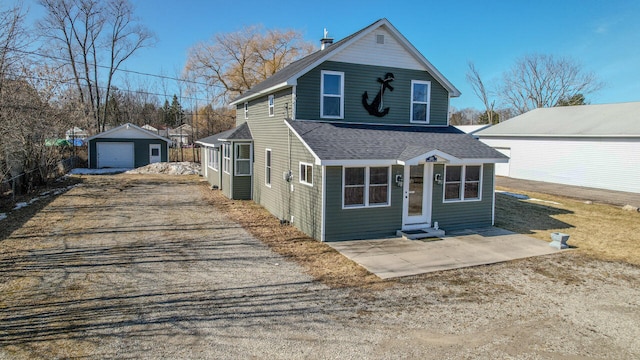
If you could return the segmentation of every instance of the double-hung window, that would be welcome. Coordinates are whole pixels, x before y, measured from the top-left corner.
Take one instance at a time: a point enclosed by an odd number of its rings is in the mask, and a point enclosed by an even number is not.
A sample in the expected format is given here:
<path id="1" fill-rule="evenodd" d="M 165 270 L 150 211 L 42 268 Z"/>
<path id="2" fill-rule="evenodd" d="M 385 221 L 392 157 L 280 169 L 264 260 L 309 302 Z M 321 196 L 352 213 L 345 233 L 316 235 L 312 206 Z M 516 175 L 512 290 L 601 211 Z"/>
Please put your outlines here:
<path id="1" fill-rule="evenodd" d="M 249 106 L 248 102 L 244 102 L 244 119 L 248 119 L 249 117 Z"/>
<path id="2" fill-rule="evenodd" d="M 313 184 L 313 166 L 312 164 L 300 162 L 299 182 L 306 185 L 312 186 Z"/>
<path id="3" fill-rule="evenodd" d="M 251 175 L 251 144 L 235 144 L 235 176 L 247 176 Z"/>
<path id="4" fill-rule="evenodd" d="M 274 95 L 269 95 L 268 98 L 268 113 L 270 117 L 273 117 L 275 113 L 274 108 L 275 104 Z"/>
<path id="5" fill-rule="evenodd" d="M 208 148 L 208 167 L 214 169 L 212 170 L 218 171 L 219 167 L 219 152 L 218 148 L 210 148 L 212 147 Z"/>
<path id="6" fill-rule="evenodd" d="M 482 166 L 478 165 L 468 165 L 464 166 L 446 166 L 445 171 L 444 200 L 448 202 L 480 200 L 481 198 L 481 188 Z"/>
<path id="7" fill-rule="evenodd" d="M 266 149 L 265 152 L 265 185 L 269 187 L 271 187 L 271 183 L 272 163 L 272 150 L 270 149 Z"/>
<path id="8" fill-rule="evenodd" d="M 430 95 L 430 88 L 431 83 L 428 81 L 412 80 L 411 85 L 412 86 L 411 93 L 411 117 L 410 121 L 416 123 L 429 123 L 430 101 L 429 103 Z"/>
<path id="9" fill-rule="evenodd" d="M 390 196 L 390 167 L 345 167 L 343 171 L 343 208 L 386 206 L 390 204 L 389 194 Z"/>
<path id="10" fill-rule="evenodd" d="M 230 173 L 230 155 L 231 157 L 230 150 L 230 144 L 228 143 L 224 143 L 222 147 L 223 155 L 223 171 L 228 174 Z"/>
<path id="11" fill-rule="evenodd" d="M 342 72 L 323 70 L 321 73 L 321 99 L 320 106 L 321 118 L 325 118 L 340 119 L 344 117 L 344 73 Z"/>

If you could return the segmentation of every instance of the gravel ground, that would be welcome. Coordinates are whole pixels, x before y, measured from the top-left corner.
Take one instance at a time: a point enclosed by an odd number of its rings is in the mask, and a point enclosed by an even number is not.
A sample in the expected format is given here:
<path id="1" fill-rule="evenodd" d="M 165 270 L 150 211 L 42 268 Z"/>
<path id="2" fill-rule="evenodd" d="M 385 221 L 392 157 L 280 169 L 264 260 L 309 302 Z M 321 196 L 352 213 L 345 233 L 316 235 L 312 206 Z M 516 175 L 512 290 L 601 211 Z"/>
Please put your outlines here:
<path id="1" fill-rule="evenodd" d="M 575 359 L 579 358 L 640 359 L 640 269 L 629 265 L 586 258 L 573 252 L 500 264 L 417 276 L 396 280 L 385 290 L 353 288 L 332 289 L 311 278 L 297 265 L 277 255 L 203 200 L 201 190 L 207 188 L 194 176 L 122 175 L 85 177 L 83 184 L 58 197 L 5 239 L 0 240 L 0 359 L 67 358 L 176 358 L 313 358 L 367 359 L 386 358 Z"/>

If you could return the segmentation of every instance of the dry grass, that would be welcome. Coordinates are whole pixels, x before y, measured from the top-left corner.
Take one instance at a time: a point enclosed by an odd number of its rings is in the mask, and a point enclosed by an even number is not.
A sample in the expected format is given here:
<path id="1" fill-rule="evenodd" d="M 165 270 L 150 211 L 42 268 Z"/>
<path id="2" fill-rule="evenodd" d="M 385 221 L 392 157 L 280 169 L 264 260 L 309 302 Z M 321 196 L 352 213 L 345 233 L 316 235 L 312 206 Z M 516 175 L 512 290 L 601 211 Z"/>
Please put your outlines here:
<path id="1" fill-rule="evenodd" d="M 203 182 L 201 188 L 204 195 L 207 200 L 226 214 L 229 218 L 243 226 L 248 232 L 271 248 L 275 252 L 301 265 L 305 271 L 316 279 L 333 288 L 355 287 L 373 289 L 381 289 L 391 285 L 393 281 L 382 280 L 359 265 L 343 256 L 333 248 L 308 236 L 293 226 L 281 225 L 279 220 L 259 205 L 249 200 L 231 200 L 227 198 L 218 190 L 210 190 L 207 183 Z"/>
<path id="2" fill-rule="evenodd" d="M 627 211 L 614 206 L 601 204 L 591 204 L 562 197 L 530 192 L 501 188 L 503 190 L 524 194 L 535 200 L 520 200 L 501 194 L 497 194 L 496 201 L 496 226 L 541 239 L 549 241 L 551 232 L 562 232 L 571 235 L 568 244 L 576 248 L 578 252 L 598 259 L 610 261 L 623 261 L 640 266 L 640 213 Z"/>

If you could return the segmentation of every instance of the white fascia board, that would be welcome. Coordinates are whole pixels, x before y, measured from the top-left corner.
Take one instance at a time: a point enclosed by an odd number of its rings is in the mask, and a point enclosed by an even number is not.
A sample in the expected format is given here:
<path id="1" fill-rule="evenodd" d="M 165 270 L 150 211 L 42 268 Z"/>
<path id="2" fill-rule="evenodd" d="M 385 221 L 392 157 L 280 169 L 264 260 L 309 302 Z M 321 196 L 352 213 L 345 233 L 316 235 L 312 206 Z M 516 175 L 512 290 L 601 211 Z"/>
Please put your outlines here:
<path id="1" fill-rule="evenodd" d="M 273 86 L 256 93 L 249 95 L 245 97 L 242 97 L 230 103 L 229 102 L 229 106 L 234 106 L 240 103 L 243 103 L 268 94 L 289 86 L 296 85 L 298 81 L 294 80 L 290 80 L 292 81 L 287 81 Z"/>
<path id="2" fill-rule="evenodd" d="M 133 128 L 139 131 L 164 141 L 168 143 L 172 141 L 166 138 L 147 130 L 130 123 L 124 124 L 104 132 L 95 135 L 86 139 L 86 141 L 104 137 L 109 134 L 116 132 L 124 128 Z"/>
<path id="3" fill-rule="evenodd" d="M 449 97 L 459 97 L 462 93 L 432 65 L 420 52 L 409 42 L 407 38 L 403 35 L 392 25 L 384 18 L 383 22 L 391 32 L 395 35 L 396 39 L 400 41 L 402 45 L 420 61 L 425 66 L 438 82 L 440 82 L 449 92 Z"/>
<path id="4" fill-rule="evenodd" d="M 340 160 L 322 160 L 319 165 L 326 166 L 345 166 L 349 167 L 366 166 L 382 166 L 403 165 L 403 163 L 397 160 L 383 159 L 372 159 L 368 160 L 354 159 L 344 159 Z"/>
<path id="5" fill-rule="evenodd" d="M 423 160 L 429 157 L 434 156 L 439 158 L 437 162 L 444 162 L 439 159 L 441 158 L 445 160 L 443 161 L 449 163 L 458 162 L 462 160 L 458 158 L 446 153 L 439 150 L 433 150 L 408 160 L 404 161 L 404 164 L 412 165 L 416 165 L 421 162 L 426 162 Z"/>
<path id="6" fill-rule="evenodd" d="M 285 120 L 284 121 L 285 124 L 291 132 L 298 138 L 303 145 L 310 153 L 314 158 L 315 162 L 314 160 L 315 165 L 322 165 L 321 160 L 319 157 L 310 147 L 304 140 L 289 123 Z"/>
<path id="7" fill-rule="evenodd" d="M 614 138 L 618 139 L 623 138 L 640 138 L 640 135 L 630 134 L 617 134 L 613 135 L 609 134 L 599 135 L 594 134 L 592 135 L 570 134 L 480 134 L 476 133 L 474 135 L 480 138 L 500 138 L 502 137 L 511 139 L 516 138 L 522 139 L 531 138 L 555 138 L 553 139 L 562 138 L 574 139 L 585 138 L 591 139 L 596 138 Z"/>
<path id="8" fill-rule="evenodd" d="M 449 165 L 479 165 L 487 163 L 506 163 L 510 162 L 508 158 L 503 159 L 503 158 L 472 158 L 468 159 L 457 159 L 459 160 L 449 162 Z"/>

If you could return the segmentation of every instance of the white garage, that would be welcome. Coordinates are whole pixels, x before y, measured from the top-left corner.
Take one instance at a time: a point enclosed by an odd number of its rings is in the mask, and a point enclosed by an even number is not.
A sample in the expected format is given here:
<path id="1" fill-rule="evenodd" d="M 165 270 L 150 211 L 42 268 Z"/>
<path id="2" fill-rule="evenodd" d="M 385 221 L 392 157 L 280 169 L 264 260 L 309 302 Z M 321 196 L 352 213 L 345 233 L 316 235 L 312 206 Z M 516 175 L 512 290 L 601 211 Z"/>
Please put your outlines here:
<path id="1" fill-rule="evenodd" d="M 640 193 L 640 122 L 640 102 L 612 104 L 588 105 L 536 109 L 476 133 L 481 141 L 508 155 L 510 159 L 508 167 L 496 168 L 496 174 L 515 178 L 629 192 Z"/>
<path id="2" fill-rule="evenodd" d="M 133 168 L 135 163 L 134 150 L 134 142 L 96 142 L 97 168 Z"/>
<path id="3" fill-rule="evenodd" d="M 128 123 L 88 138 L 88 159 L 90 168 L 134 168 L 144 166 L 156 162 L 164 162 L 168 161 L 168 147 L 170 140 L 135 125 Z"/>

